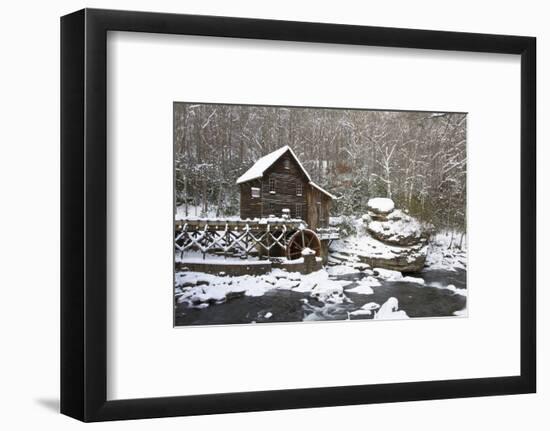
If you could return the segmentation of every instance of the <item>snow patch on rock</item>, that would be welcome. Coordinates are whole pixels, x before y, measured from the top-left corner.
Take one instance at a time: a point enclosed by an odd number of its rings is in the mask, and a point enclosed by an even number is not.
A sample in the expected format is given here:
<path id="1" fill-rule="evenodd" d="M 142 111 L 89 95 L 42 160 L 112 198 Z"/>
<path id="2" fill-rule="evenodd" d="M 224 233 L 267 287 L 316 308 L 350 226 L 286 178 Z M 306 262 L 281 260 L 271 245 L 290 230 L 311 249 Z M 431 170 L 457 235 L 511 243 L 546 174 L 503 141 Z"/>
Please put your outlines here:
<path id="1" fill-rule="evenodd" d="M 406 276 L 401 279 L 398 281 L 405 282 L 409 282 L 423 285 L 425 284 L 425 280 L 424 279 L 419 277 Z"/>
<path id="2" fill-rule="evenodd" d="M 372 313 L 372 311 L 371 310 L 367 310 L 359 309 L 349 313 L 350 316 L 356 316 L 367 315 L 371 315 Z"/>
<path id="3" fill-rule="evenodd" d="M 450 290 L 451 291 L 456 294 L 467 297 L 467 289 L 459 288 L 452 284 L 444 284 L 437 282 L 433 282 L 428 284 L 428 286 L 433 287 L 440 289 Z"/>
<path id="4" fill-rule="evenodd" d="M 395 320 L 408 319 L 409 317 L 404 310 L 398 310 L 398 300 L 394 297 L 390 297 L 380 308 L 378 312 L 375 314 L 374 319 L 381 320 Z"/>
<path id="5" fill-rule="evenodd" d="M 359 273 L 361 271 L 360 270 L 352 266 L 344 265 L 336 265 L 327 268 L 327 273 L 328 271 L 329 276 L 337 276 L 351 274 Z"/>
<path id="6" fill-rule="evenodd" d="M 352 283 L 352 281 L 330 279 L 327 271 L 323 269 L 306 275 L 295 272 L 290 272 L 280 269 L 274 269 L 269 274 L 258 276 L 245 275 L 239 276 L 215 275 L 197 272 L 185 271 L 176 273 L 176 279 L 175 298 L 178 303 L 186 303 L 190 306 L 203 308 L 211 304 L 218 304 L 226 301 L 231 294 L 241 294 L 254 297 L 261 296 L 273 289 L 288 290 L 309 294 L 310 297 L 324 303 L 334 304 L 348 302 L 353 302 L 345 295 L 344 287 Z"/>
<path id="7" fill-rule="evenodd" d="M 376 220 L 366 221 L 368 232 L 374 237 L 380 241 L 395 245 L 414 245 L 420 241 L 427 230 L 427 227 L 416 219 L 412 217 L 400 210 L 395 210 L 388 215 L 385 220 Z"/>
<path id="8" fill-rule="evenodd" d="M 308 246 L 301 251 L 301 255 L 304 256 L 315 255 L 316 252 L 310 248 Z"/>
<path id="9" fill-rule="evenodd" d="M 376 275 L 381 278 L 388 281 L 400 281 L 404 278 L 401 272 L 382 268 L 374 268 L 373 270 L 375 274 Z"/>
<path id="10" fill-rule="evenodd" d="M 419 222 L 402 220 L 394 221 L 381 220 L 372 221 L 369 215 L 366 219 L 358 218 L 353 220 L 353 234 L 333 242 L 330 247 L 329 263 L 336 264 L 347 264 L 351 262 L 357 262 L 376 267 L 382 267 L 395 270 L 410 272 L 420 272 L 424 266 L 428 249 L 427 241 L 422 232 Z M 373 225 L 386 233 L 377 237 L 369 230 L 369 225 Z M 392 214 L 398 212 L 398 217 L 405 214 L 396 209 Z M 390 226 L 386 232 L 382 225 Z M 391 226 L 396 223 L 396 227 Z"/>
<path id="11" fill-rule="evenodd" d="M 467 308 L 463 308 L 465 309 L 455 311 L 453 314 L 454 316 L 463 317 L 467 317 L 468 315 Z"/>
<path id="12" fill-rule="evenodd" d="M 381 286 L 380 282 L 375 278 L 371 276 L 362 279 L 357 282 L 358 284 L 357 286 L 352 288 L 346 289 L 346 292 L 350 292 L 360 294 L 374 294 L 372 287 L 376 287 Z"/>
<path id="13" fill-rule="evenodd" d="M 378 198 L 372 198 L 368 200 L 367 205 L 368 209 L 378 213 L 387 214 L 393 211 L 395 207 L 395 205 L 392 199 L 386 198 L 376 197 Z"/>

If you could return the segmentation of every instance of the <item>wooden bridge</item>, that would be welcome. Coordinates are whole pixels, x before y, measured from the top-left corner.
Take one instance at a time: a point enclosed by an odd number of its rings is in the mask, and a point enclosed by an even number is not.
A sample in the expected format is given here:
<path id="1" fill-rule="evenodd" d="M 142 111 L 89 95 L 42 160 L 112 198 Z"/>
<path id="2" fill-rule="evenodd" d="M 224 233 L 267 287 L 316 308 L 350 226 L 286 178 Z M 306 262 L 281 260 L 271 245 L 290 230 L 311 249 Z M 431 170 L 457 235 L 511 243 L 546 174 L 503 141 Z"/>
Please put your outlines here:
<path id="1" fill-rule="evenodd" d="M 252 254 L 270 257 L 285 257 L 290 260 L 302 258 L 302 252 L 305 248 L 314 249 L 316 256 L 326 258 L 329 242 L 339 238 L 338 229 L 329 227 L 310 230 L 302 219 L 265 218 L 250 220 L 218 219 L 184 219 L 175 221 L 175 249 L 183 255 L 186 250 L 196 250 L 201 252 L 204 258 L 207 253 L 223 254 L 225 256 L 237 256 L 245 258 Z"/>

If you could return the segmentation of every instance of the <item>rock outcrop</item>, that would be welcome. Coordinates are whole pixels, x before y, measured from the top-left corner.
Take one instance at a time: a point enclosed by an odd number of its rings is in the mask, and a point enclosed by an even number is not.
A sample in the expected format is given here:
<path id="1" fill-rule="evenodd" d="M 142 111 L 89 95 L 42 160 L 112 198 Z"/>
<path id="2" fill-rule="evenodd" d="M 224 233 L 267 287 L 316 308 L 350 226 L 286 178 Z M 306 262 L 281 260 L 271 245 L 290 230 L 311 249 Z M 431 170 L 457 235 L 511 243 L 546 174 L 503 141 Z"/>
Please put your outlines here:
<path id="1" fill-rule="evenodd" d="M 425 235 L 422 227 L 420 223 L 412 217 L 400 210 L 397 209 L 386 215 L 377 214 L 376 219 L 366 220 L 366 224 L 367 232 L 376 239 L 390 245 L 408 246 L 418 244 Z"/>
<path id="2" fill-rule="evenodd" d="M 367 207 L 369 214 L 373 217 L 383 217 L 391 213 L 395 209 L 395 205 L 392 199 L 386 198 L 371 198 L 367 203 Z"/>
<path id="3" fill-rule="evenodd" d="M 375 198 L 368 201 L 368 213 L 362 217 L 362 222 L 358 225 L 357 234 L 334 243 L 331 247 L 332 252 L 330 258 L 334 262 L 340 260 L 350 260 L 365 263 L 373 267 L 384 268 L 402 272 L 420 272 L 424 266 L 428 249 L 428 230 L 420 222 L 403 211 L 395 208 L 393 201 L 387 198 Z"/>

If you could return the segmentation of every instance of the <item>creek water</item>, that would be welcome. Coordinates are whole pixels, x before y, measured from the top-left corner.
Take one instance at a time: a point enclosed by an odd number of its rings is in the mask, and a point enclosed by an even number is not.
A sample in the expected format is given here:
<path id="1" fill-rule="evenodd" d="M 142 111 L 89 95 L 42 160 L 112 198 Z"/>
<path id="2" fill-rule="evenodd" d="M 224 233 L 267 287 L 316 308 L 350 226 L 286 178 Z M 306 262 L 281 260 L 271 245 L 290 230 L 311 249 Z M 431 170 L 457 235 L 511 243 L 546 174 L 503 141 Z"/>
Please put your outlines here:
<path id="1" fill-rule="evenodd" d="M 410 318 L 453 316 L 455 312 L 466 309 L 466 297 L 444 287 L 452 285 L 460 289 L 466 288 L 466 271 L 461 269 L 453 271 L 445 270 L 425 269 L 422 273 L 413 275 L 424 279 L 424 285 L 412 282 L 379 280 L 382 285 L 372 288 L 374 293 L 366 295 L 345 291 L 346 302 L 333 304 L 316 301 L 307 294 L 288 290 L 271 290 L 258 297 L 246 296 L 242 294 L 233 294 L 223 303 L 210 305 L 206 308 L 199 309 L 191 307 L 187 303 L 176 304 L 175 315 L 175 326 L 196 325 L 231 324 L 336 320 L 372 319 L 374 314 L 354 316 L 349 314 L 368 303 L 373 302 L 381 305 L 391 297 L 397 298 L 400 310 L 404 310 Z M 336 280 L 343 280 L 351 282 L 344 289 L 352 288 L 366 274 L 356 273 L 331 277 Z"/>

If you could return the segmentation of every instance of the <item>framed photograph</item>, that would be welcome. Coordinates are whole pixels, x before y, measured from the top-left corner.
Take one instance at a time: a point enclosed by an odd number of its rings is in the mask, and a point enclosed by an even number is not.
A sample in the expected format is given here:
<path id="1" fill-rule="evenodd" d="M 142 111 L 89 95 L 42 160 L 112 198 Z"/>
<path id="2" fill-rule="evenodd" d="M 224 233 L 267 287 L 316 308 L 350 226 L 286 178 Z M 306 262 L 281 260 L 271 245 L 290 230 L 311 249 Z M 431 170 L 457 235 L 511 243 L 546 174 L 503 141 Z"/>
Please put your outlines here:
<path id="1" fill-rule="evenodd" d="M 85 9 L 61 18 L 61 412 L 84 422 L 527 393 L 536 391 L 536 198 L 536 40 L 526 37 L 204 16 Z"/>
<path id="2" fill-rule="evenodd" d="M 466 234 L 467 136 L 467 113 L 391 111 L 192 103 L 174 102 L 175 278 L 175 326 L 372 319 L 387 320 L 426 317 L 467 316 L 467 238 Z"/>

